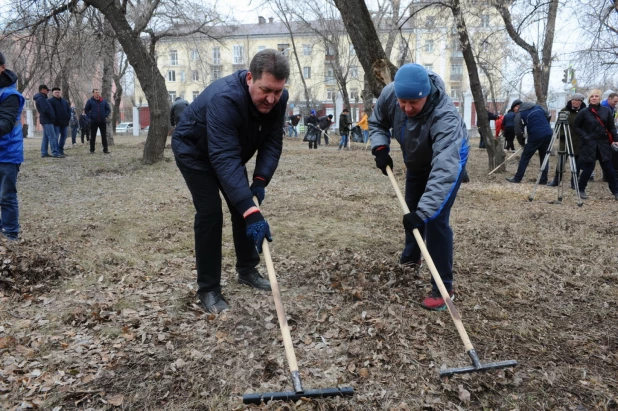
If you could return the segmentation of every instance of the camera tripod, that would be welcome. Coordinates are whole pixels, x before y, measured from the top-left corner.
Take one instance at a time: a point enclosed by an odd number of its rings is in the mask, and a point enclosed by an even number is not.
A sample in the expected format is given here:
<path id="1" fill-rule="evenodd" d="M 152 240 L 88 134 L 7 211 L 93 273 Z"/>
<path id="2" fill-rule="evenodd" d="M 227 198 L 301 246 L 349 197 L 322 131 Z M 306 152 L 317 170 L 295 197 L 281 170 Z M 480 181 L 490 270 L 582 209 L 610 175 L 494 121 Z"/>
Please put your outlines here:
<path id="1" fill-rule="evenodd" d="M 557 200 L 553 204 L 561 204 L 564 192 L 564 182 L 563 175 L 565 171 L 565 165 L 568 158 L 572 179 L 574 185 L 577 198 L 577 205 L 580 207 L 584 204 L 579 194 L 578 183 L 577 168 L 575 160 L 572 140 L 568 122 L 568 114 L 565 112 L 559 112 L 557 121 L 554 127 L 554 131 L 538 176 L 532 191 L 529 197 L 529 201 L 533 201 L 537 187 L 542 176 L 543 171 L 548 164 L 552 149 L 557 139 L 559 140 L 558 157 L 557 171 L 558 175 Z M 562 139 L 561 135 L 565 136 Z"/>

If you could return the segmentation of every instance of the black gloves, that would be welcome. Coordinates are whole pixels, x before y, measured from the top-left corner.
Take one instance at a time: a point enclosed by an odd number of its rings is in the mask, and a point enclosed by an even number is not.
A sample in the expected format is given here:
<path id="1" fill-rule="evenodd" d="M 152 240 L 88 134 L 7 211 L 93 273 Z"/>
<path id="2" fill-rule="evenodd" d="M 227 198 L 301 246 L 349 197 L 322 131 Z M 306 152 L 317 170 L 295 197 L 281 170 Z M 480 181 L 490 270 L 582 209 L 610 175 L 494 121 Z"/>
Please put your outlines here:
<path id="1" fill-rule="evenodd" d="M 424 227 L 425 223 L 421 217 L 415 212 L 404 214 L 403 219 L 403 224 L 407 232 L 412 233 L 415 228 L 420 230 Z"/>
<path id="2" fill-rule="evenodd" d="M 265 219 L 259 211 L 255 211 L 245 217 L 246 225 L 246 235 L 254 244 L 258 253 L 262 253 L 262 245 L 265 237 L 268 242 L 272 242 L 272 239 L 269 226 Z"/>
<path id="3" fill-rule="evenodd" d="M 261 205 L 265 198 L 265 193 L 266 179 L 258 175 L 253 177 L 253 182 L 250 187 L 251 192 L 253 196 L 257 197 L 258 201 L 258 205 Z"/>
<path id="4" fill-rule="evenodd" d="M 391 170 L 393 169 L 393 160 L 389 154 L 389 150 L 387 146 L 383 145 L 382 146 L 378 146 L 373 149 L 373 153 L 375 157 L 376 167 L 383 171 L 383 175 L 388 175 L 386 169 L 387 166 L 390 166 Z"/>

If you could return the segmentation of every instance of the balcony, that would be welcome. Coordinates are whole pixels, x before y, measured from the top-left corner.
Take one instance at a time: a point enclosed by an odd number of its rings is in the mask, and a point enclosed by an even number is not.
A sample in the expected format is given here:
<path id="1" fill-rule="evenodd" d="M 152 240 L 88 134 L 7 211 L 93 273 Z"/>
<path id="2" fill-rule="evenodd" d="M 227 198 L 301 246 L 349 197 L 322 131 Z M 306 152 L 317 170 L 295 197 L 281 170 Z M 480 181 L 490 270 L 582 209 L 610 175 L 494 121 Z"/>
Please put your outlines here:
<path id="1" fill-rule="evenodd" d="M 324 83 L 329 84 L 334 84 L 336 82 L 336 78 L 333 76 L 325 76 L 324 79 Z"/>
<path id="2" fill-rule="evenodd" d="M 451 73 L 450 76 L 450 81 L 453 82 L 461 82 L 463 78 L 463 74 L 459 73 Z"/>
<path id="3" fill-rule="evenodd" d="M 240 70 L 245 70 L 247 68 L 246 65 L 247 64 L 241 63 L 237 64 L 233 64 L 232 67 L 234 72 Z"/>

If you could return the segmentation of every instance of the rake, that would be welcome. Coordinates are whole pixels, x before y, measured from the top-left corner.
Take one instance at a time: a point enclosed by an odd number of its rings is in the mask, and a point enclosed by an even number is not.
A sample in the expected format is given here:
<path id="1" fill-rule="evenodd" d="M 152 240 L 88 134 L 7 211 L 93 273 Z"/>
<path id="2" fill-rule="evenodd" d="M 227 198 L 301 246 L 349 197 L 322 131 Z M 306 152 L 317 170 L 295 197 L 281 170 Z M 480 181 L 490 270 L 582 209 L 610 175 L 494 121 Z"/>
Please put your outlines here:
<path id="1" fill-rule="evenodd" d="M 262 249 L 274 300 L 278 319 L 283 339 L 285 351 L 293 385 L 295 391 L 285 392 L 272 392 L 249 394 L 243 396 L 243 404 L 255 404 L 266 403 L 271 400 L 292 401 L 297 401 L 303 398 L 321 398 L 341 396 L 342 397 L 353 396 L 354 392 L 353 387 L 332 388 L 312 390 L 305 391 L 302 385 L 288 324 L 281 298 L 280 293 L 268 242 L 264 239 Z M 258 205 L 257 198 L 254 197 L 254 204 Z"/>
<path id="2" fill-rule="evenodd" d="M 498 369 L 516 366 L 518 361 L 512 360 L 483 364 L 481 363 L 464 327 L 459 313 L 448 293 L 428 251 L 421 235 L 418 229 L 414 229 L 413 234 L 427 265 L 445 303 L 456 327 L 467 353 L 471 360 L 473 365 L 466 367 L 445 369 L 440 371 L 440 377 L 450 377 L 456 374 L 461 374 L 494 369 Z M 387 166 L 386 170 L 389 178 L 396 192 L 398 199 L 405 214 L 411 213 L 400 190 L 397 182 L 392 172 L 391 168 Z"/>

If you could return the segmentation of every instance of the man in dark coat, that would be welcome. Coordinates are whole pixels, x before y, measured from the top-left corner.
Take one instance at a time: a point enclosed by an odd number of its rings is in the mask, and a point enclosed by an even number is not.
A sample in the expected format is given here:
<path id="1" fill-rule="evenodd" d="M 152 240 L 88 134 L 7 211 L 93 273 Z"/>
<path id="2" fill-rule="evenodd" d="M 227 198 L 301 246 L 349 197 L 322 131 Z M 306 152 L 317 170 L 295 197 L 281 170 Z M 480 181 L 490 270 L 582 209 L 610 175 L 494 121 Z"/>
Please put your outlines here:
<path id="1" fill-rule="evenodd" d="M 585 192 L 589 179 L 593 171 L 597 160 L 600 164 L 608 183 L 609 189 L 618 201 L 618 182 L 611 163 L 613 149 L 618 149 L 618 137 L 611 109 L 600 104 L 601 90 L 591 90 L 589 97 L 589 106 L 581 110 L 577 115 L 574 122 L 574 126 L 580 136 L 580 153 L 581 175 L 579 181 L 579 187 L 580 197 L 584 199 L 588 198 Z"/>
<path id="2" fill-rule="evenodd" d="M 504 134 L 506 143 L 506 150 L 515 151 L 514 143 L 515 137 L 514 124 L 515 120 L 515 116 L 522 102 L 521 100 L 515 100 L 512 104 L 510 109 L 504 116 L 502 120 L 501 128 L 504 130 Z M 521 143 L 522 148 L 525 143 Z"/>
<path id="3" fill-rule="evenodd" d="M 301 116 L 300 114 L 295 114 L 291 116 L 289 116 L 289 118 L 288 137 L 291 137 L 292 133 L 294 133 L 294 137 L 298 137 L 298 133 L 296 128 L 300 122 Z"/>
<path id="4" fill-rule="evenodd" d="M 266 49 L 257 53 L 251 61 L 249 71 L 241 70 L 211 83 L 185 110 L 173 134 L 172 147 L 178 167 L 192 195 L 196 210 L 194 226 L 198 291 L 196 295 L 207 312 L 218 313 L 229 308 L 221 290 L 222 237 L 223 217 L 220 192 L 225 200 L 231 215 L 238 279 L 239 283 L 263 290 L 270 290 L 270 283 L 260 275 L 256 268 L 264 239 L 272 241 L 268 224 L 253 201 L 254 195 L 261 204 L 265 196 L 265 189 L 277 168 L 283 145 L 283 124 L 288 96 L 285 86 L 289 73 L 289 62 L 282 54 L 272 49 Z M 253 175 L 253 183 L 249 186 L 246 164 L 257 153 Z"/>
<path id="5" fill-rule="evenodd" d="M 539 159 L 542 165 L 550 143 L 553 133 L 550 124 L 550 116 L 549 112 L 539 105 L 532 103 L 522 103 L 518 111 L 515 116 L 515 134 L 523 138 L 524 128 L 526 129 L 528 137 L 519 163 L 518 169 L 514 177 L 505 179 L 512 183 L 520 183 L 524 176 L 528 164 L 534 153 L 538 151 Z M 541 175 L 540 184 L 546 184 L 549 165 L 547 163 Z"/>
<path id="6" fill-rule="evenodd" d="M 305 124 L 307 128 L 305 135 L 304 141 L 309 141 L 309 149 L 313 148 L 317 150 L 318 141 L 318 137 L 321 132 L 318 126 L 318 118 L 315 110 L 311 110 L 310 115 L 305 118 Z"/>
<path id="7" fill-rule="evenodd" d="M 39 91 L 33 97 L 39 117 L 39 121 L 43 128 L 43 134 L 41 146 L 41 158 L 50 157 L 47 147 L 51 148 L 52 157 L 57 158 L 63 158 L 65 157 L 58 152 L 58 143 L 54 126 L 55 118 L 54 111 L 47 97 L 49 90 L 46 85 L 39 85 Z"/>
<path id="8" fill-rule="evenodd" d="M 325 145 L 329 145 L 329 140 L 327 132 L 330 126 L 331 126 L 333 122 L 332 120 L 333 116 L 334 115 L 330 114 L 329 115 L 320 117 L 318 120 L 318 126 L 321 132 L 318 136 L 318 145 L 321 145 L 321 137 L 323 134 L 325 142 Z"/>
<path id="9" fill-rule="evenodd" d="M 498 115 L 493 113 L 488 110 L 487 109 L 487 114 L 489 122 L 497 120 L 499 117 Z M 481 128 L 478 129 L 480 137 L 479 148 L 486 148 L 485 141 L 485 140 L 481 132 Z M 477 127 L 478 125 L 478 118 L 477 120 Z"/>
<path id="10" fill-rule="evenodd" d="M 170 112 L 170 120 L 172 127 L 176 126 L 178 123 L 182 114 L 186 108 L 190 104 L 181 97 L 177 97 L 171 107 Z"/>
<path id="11" fill-rule="evenodd" d="M 84 144 L 84 139 L 89 142 L 90 124 L 89 119 L 87 115 L 83 112 L 79 117 L 79 125 L 81 132 L 81 143 Z"/>
<path id="12" fill-rule="evenodd" d="M 86 103 L 84 111 L 90 121 L 90 152 L 92 155 L 95 151 L 95 146 L 97 131 L 98 129 L 100 131 L 103 148 L 103 152 L 107 154 L 109 153 L 106 132 L 106 122 L 107 118 L 111 112 L 111 108 L 106 100 L 102 98 L 98 89 L 93 89 L 93 96 Z"/>
<path id="13" fill-rule="evenodd" d="M 71 115 L 69 103 L 65 99 L 61 97 L 61 89 L 55 86 L 52 90 L 52 96 L 49 100 L 55 115 L 54 127 L 58 143 L 58 150 L 61 155 L 65 155 L 64 148 L 67 136 L 67 129 L 70 122 Z"/>
<path id="14" fill-rule="evenodd" d="M 349 109 L 344 108 L 339 118 L 339 133 L 341 137 L 339 146 L 339 150 L 345 147 L 348 147 L 348 138 L 350 131 L 350 127 L 352 123 L 350 116 Z"/>
<path id="15" fill-rule="evenodd" d="M 23 142 L 21 116 L 25 101 L 24 97 L 16 90 L 17 75 L 10 70 L 6 69 L 6 61 L 4 56 L 0 51 L 0 218 L 0 232 L 10 240 L 17 240 L 20 227 L 18 201 L 16 185 L 18 172 L 23 161 Z"/>
<path id="16" fill-rule="evenodd" d="M 580 171 L 579 160 L 579 152 L 580 140 L 578 131 L 574 126 L 574 122 L 577 115 L 580 110 L 586 107 L 586 104 L 583 102 L 585 98 L 582 93 L 574 93 L 571 97 L 566 106 L 559 112 L 565 112 L 568 114 L 567 121 L 567 125 L 571 139 L 573 154 L 576 166 L 576 172 L 578 176 Z M 559 153 L 566 153 L 559 156 L 559 161 L 557 165 L 554 179 L 546 185 L 553 187 L 558 186 L 561 180 L 560 170 L 565 171 L 565 166 L 564 161 L 567 160 L 568 153 L 567 153 L 565 132 L 563 127 L 561 127 L 559 137 Z M 571 188 L 575 189 L 573 177 L 571 178 Z"/>

